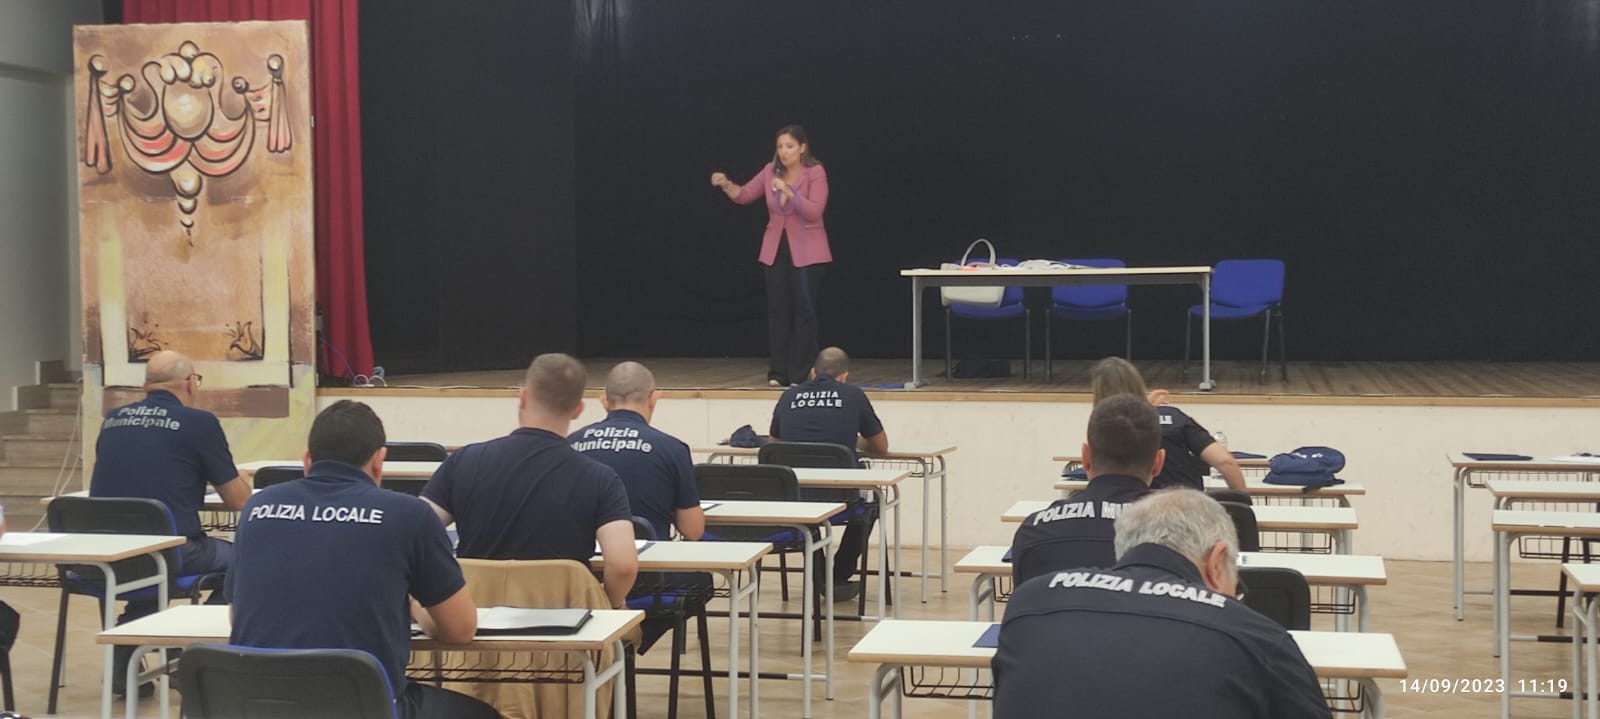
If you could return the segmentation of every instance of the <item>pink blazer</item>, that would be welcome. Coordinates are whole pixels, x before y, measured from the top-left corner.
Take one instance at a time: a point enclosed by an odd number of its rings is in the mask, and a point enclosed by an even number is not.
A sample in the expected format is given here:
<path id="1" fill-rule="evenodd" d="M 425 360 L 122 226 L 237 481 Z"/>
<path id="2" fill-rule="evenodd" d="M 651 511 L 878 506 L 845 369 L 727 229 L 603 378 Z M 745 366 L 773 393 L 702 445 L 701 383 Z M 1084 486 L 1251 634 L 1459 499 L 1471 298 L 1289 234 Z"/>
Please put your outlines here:
<path id="1" fill-rule="evenodd" d="M 769 221 L 765 230 L 758 259 L 763 265 L 774 265 L 780 237 L 787 233 L 790 253 L 795 266 L 799 267 L 832 262 L 832 257 L 823 221 L 829 190 L 826 172 L 823 166 L 800 167 L 795 176 L 783 178 L 793 187 L 794 197 L 786 207 L 778 205 L 780 194 L 772 191 L 773 165 L 769 162 L 754 178 L 742 186 L 734 201 L 740 204 L 751 204 L 764 196 L 769 213 Z"/>

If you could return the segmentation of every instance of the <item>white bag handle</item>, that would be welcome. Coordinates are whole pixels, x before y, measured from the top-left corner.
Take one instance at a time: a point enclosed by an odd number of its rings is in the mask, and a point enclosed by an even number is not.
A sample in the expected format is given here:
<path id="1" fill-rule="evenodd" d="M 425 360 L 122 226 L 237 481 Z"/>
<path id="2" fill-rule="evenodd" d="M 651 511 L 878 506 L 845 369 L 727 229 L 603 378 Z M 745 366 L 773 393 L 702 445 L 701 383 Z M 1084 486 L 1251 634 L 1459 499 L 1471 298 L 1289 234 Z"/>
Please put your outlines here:
<path id="1" fill-rule="evenodd" d="M 980 244 L 987 246 L 989 253 L 988 266 L 992 267 L 996 265 L 996 252 L 992 243 L 985 238 L 979 238 L 969 245 L 960 260 L 960 265 L 964 266 L 968 265 L 970 253 Z"/>

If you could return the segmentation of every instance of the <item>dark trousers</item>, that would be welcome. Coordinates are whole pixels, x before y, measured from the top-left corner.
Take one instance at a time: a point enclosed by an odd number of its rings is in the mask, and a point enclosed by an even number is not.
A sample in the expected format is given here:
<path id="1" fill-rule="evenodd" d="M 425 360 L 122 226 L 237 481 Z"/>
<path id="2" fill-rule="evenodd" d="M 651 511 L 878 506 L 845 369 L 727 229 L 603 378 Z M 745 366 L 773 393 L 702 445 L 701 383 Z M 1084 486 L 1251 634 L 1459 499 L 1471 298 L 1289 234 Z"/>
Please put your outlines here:
<path id="1" fill-rule="evenodd" d="M 818 338 L 818 292 L 827 264 L 794 267 L 786 239 L 780 242 L 774 264 L 765 269 L 769 328 L 769 378 L 797 384 L 806 381 L 813 362 L 819 351 Z"/>
<path id="2" fill-rule="evenodd" d="M 207 536 L 199 538 L 192 538 L 178 550 L 183 564 L 181 568 L 168 566 L 168 572 L 180 571 L 185 576 L 222 572 L 226 571 L 231 564 L 234 546 L 229 542 Z M 119 625 L 156 613 L 160 609 L 157 598 L 153 597 L 142 599 L 129 600 L 117 621 Z M 133 656 L 134 646 L 116 646 L 114 654 L 114 665 L 113 685 L 117 694 L 125 693 L 125 669 Z M 205 604 L 215 605 L 227 603 L 219 586 L 211 592 Z"/>
<path id="3" fill-rule="evenodd" d="M 843 536 L 839 539 L 834 557 L 833 576 L 833 583 L 837 585 L 851 581 L 858 570 L 863 548 L 863 541 L 871 536 L 871 532 L 875 525 L 874 518 L 856 518 L 845 522 Z M 820 594 L 823 590 L 820 584 L 824 569 L 824 559 L 820 555 L 812 559 L 814 581 L 819 582 L 816 591 Z"/>
<path id="4" fill-rule="evenodd" d="M 396 696 L 397 719 L 497 719 L 502 715 L 490 705 L 467 695 L 417 682 L 409 682 Z"/>
<path id="5" fill-rule="evenodd" d="M 220 572 L 225 572 L 231 564 L 233 553 L 232 543 L 209 537 L 192 538 L 179 550 L 182 561 L 181 573 L 186 576 Z M 118 620 L 119 625 L 153 614 L 160 609 L 156 597 L 146 599 L 130 600 Z M 211 593 L 206 602 L 213 605 L 226 603 L 219 587 Z M 168 566 L 169 573 L 181 569 Z"/>

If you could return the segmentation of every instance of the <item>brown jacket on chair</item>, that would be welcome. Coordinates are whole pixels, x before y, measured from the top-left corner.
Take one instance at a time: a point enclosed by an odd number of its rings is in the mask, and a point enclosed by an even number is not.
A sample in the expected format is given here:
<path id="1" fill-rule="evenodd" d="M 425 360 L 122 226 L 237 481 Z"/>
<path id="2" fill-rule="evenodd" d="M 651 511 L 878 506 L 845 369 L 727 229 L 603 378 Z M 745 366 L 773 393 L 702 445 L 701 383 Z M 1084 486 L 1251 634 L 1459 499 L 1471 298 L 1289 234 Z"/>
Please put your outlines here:
<path id="1" fill-rule="evenodd" d="M 469 667 L 527 671 L 576 672 L 579 684 L 530 683 L 450 683 L 445 686 L 488 702 L 509 719 L 554 719 L 582 717 L 585 696 L 581 682 L 581 664 L 566 655 L 525 652 L 476 653 L 440 652 L 436 658 L 427 654 L 413 654 L 412 669 L 441 667 L 447 674 L 452 668 Z M 569 560 L 502 560 L 460 559 L 460 565 L 472 596 L 479 607 L 508 606 L 532 608 L 571 608 L 610 609 L 610 603 L 601 585 L 583 564 Z M 598 717 L 609 716 L 612 687 L 602 687 L 597 698 Z M 600 656 L 596 667 L 604 667 L 612 661 L 613 650 L 607 649 Z M 624 639 L 637 643 L 637 631 Z"/>

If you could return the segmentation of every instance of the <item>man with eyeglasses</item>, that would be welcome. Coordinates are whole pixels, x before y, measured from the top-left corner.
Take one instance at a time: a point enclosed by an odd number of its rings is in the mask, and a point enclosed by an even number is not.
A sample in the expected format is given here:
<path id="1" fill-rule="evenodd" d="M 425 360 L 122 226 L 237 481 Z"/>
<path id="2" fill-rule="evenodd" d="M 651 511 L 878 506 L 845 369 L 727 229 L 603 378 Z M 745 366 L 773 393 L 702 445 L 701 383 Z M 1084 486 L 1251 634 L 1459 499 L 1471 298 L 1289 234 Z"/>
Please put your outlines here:
<path id="1" fill-rule="evenodd" d="M 147 358 L 144 399 L 112 410 L 105 415 L 96 444 L 96 459 L 90 485 L 91 497 L 151 498 L 164 503 L 171 512 L 176 532 L 189 540 L 179 549 L 184 576 L 226 571 L 232 560 L 232 543 L 206 535 L 198 517 L 208 488 L 214 486 L 224 503 L 237 512 L 252 496 L 250 484 L 238 472 L 221 425 L 214 413 L 192 407 L 202 379 L 187 356 L 175 351 L 158 351 Z M 153 613 L 158 609 L 155 598 L 128 601 L 119 625 Z M 124 694 L 125 669 L 132 647 L 118 647 L 113 689 Z M 223 603 L 222 591 L 213 591 L 207 603 Z"/>
<path id="2" fill-rule="evenodd" d="M 1285 628 L 1236 600 L 1238 548 L 1234 524 L 1219 504 L 1203 493 L 1181 488 L 1158 491 L 1121 509 L 1114 526 L 1117 563 L 1109 569 L 1083 568 L 1040 575 L 1017 586 L 1008 603 L 992 665 L 995 682 L 994 715 L 999 719 L 1027 717 L 1229 717 L 1241 719 L 1328 719 L 1330 712 L 1317 678 L 1297 645 Z"/>

